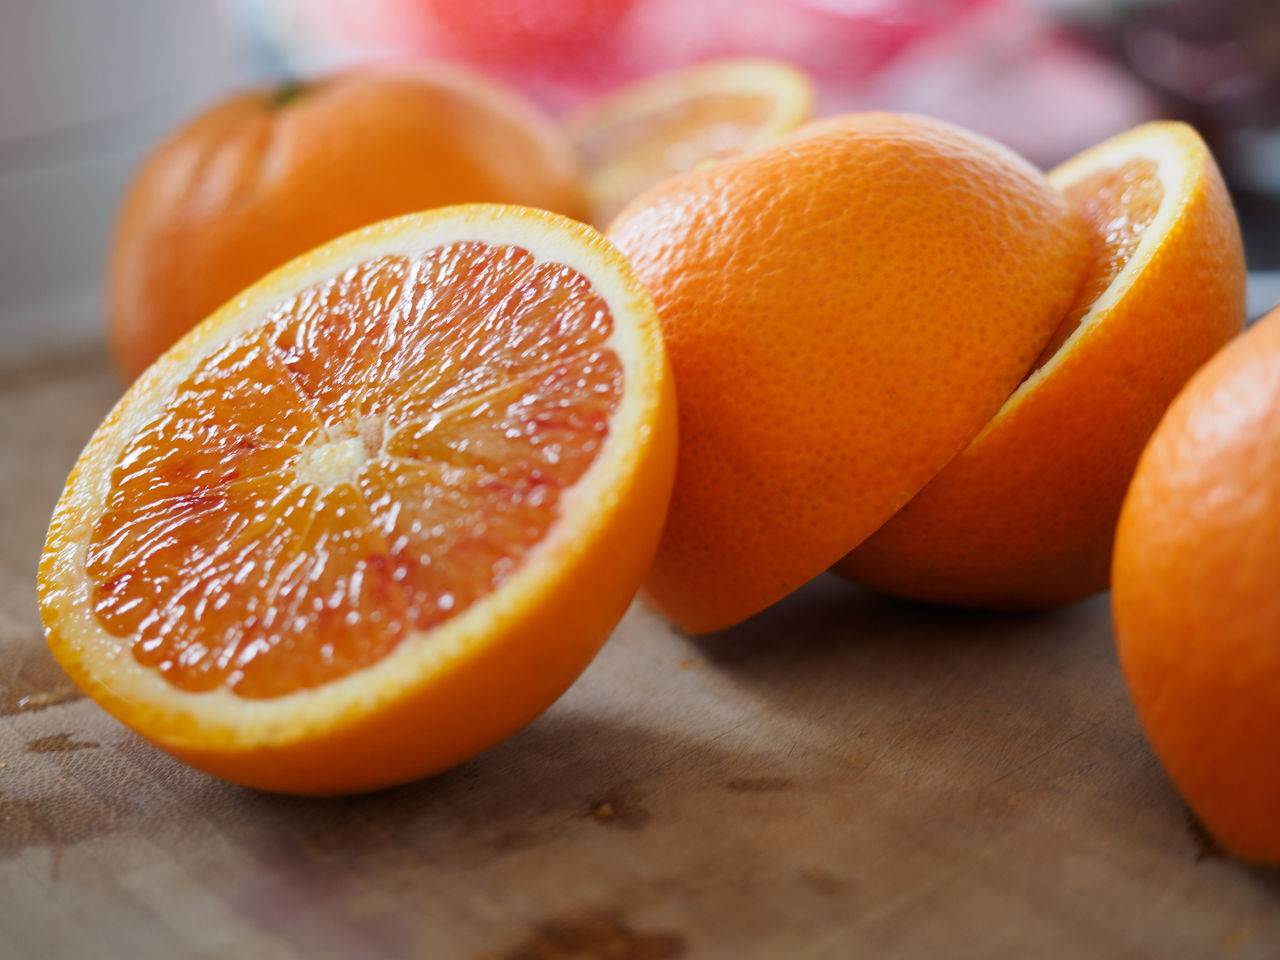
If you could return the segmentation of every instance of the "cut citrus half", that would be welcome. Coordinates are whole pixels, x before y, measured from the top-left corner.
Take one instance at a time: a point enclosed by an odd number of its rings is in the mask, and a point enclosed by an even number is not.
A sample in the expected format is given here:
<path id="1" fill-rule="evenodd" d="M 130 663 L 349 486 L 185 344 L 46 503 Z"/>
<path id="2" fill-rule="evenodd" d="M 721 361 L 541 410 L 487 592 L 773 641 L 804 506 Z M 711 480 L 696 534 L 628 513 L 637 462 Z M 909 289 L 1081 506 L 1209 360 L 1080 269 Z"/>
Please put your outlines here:
<path id="1" fill-rule="evenodd" d="M 760 58 L 739 58 L 710 61 L 650 77 L 594 100 L 566 117 L 565 126 L 586 171 L 586 188 L 592 221 L 603 228 L 633 198 L 668 176 L 772 142 L 810 118 L 813 100 L 812 83 L 800 70 L 784 62 Z"/>
<path id="2" fill-rule="evenodd" d="M 1090 226 L 1094 244 L 1093 263 L 1075 302 L 1025 380 L 970 445 L 893 518 L 835 567 L 840 572 L 878 590 L 916 599 L 973 606 L 1033 609 L 1072 601 L 1107 587 L 1112 540 L 1123 497 L 1143 446 L 1179 389 L 1245 322 L 1245 267 L 1238 223 L 1215 162 L 1197 132 L 1182 123 L 1147 123 L 1089 150 L 1051 172 L 1050 180 Z"/>
<path id="3" fill-rule="evenodd" d="M 674 398 L 658 324 L 650 301 L 619 254 L 588 226 L 529 208 L 478 205 L 437 210 L 366 227 L 291 262 L 224 306 L 154 364 L 116 406 L 83 453 L 56 508 L 39 574 L 40 601 L 51 649 L 73 680 L 124 723 L 191 765 L 245 785 L 317 795 L 371 789 L 428 774 L 460 762 L 525 725 L 563 692 L 593 656 L 634 595 L 656 546 L 674 469 Z"/>

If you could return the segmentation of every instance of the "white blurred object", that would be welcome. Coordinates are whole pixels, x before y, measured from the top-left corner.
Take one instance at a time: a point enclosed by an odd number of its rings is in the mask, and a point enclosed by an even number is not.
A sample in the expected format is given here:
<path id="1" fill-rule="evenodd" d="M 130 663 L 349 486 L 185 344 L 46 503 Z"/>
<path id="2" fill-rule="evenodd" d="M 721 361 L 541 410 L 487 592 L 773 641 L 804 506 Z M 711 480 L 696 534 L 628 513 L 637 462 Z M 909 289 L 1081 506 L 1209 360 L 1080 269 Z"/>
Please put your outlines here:
<path id="1" fill-rule="evenodd" d="M 220 0 L 4 0 L 0 7 L 0 366 L 7 367 L 38 352 L 99 337 L 103 327 L 100 293 L 110 230 L 124 185 L 143 152 L 188 114 L 226 87 L 235 69 L 233 22 Z"/>

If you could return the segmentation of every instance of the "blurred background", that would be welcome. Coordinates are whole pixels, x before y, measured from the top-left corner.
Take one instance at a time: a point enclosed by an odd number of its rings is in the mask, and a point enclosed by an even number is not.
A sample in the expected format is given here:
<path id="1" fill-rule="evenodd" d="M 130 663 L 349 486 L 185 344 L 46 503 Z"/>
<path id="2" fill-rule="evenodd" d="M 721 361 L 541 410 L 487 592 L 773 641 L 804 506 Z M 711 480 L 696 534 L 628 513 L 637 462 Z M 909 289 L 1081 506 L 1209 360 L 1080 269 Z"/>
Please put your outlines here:
<path id="1" fill-rule="evenodd" d="M 184 0 L 0 0 L 0 374 L 43 353 L 93 349 L 102 336 L 100 287 L 111 224 L 128 176 L 146 150 L 190 114 L 236 86 L 312 74 L 370 60 L 432 57 L 465 62 L 506 80 L 555 112 L 636 77 L 710 57 L 754 53 L 792 60 L 817 82 L 823 114 L 878 106 L 944 117 L 1002 140 L 1044 167 L 1146 118 L 1175 117 L 1189 120 L 1207 137 L 1226 174 L 1246 233 L 1252 317 L 1280 299 L 1280 2 L 1273 0 Z"/>

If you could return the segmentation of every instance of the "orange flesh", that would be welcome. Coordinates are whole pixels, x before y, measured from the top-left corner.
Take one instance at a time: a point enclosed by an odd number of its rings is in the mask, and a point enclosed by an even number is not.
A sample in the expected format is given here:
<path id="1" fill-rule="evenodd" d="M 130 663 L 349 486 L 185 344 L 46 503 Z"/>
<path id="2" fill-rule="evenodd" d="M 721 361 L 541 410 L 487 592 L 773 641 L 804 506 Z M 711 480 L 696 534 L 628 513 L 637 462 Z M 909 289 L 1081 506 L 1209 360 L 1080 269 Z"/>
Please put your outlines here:
<path id="1" fill-rule="evenodd" d="M 226 688 L 245 698 L 272 698 L 328 682 L 381 660 L 413 629 L 430 630 L 499 586 L 555 522 L 561 493 L 583 475 L 599 450 L 622 392 L 621 363 L 606 343 L 614 326 L 606 304 L 581 274 L 561 264 L 538 262 L 527 250 L 468 242 L 433 249 L 415 257 L 391 256 L 367 261 L 276 306 L 265 319 L 216 351 L 177 389 L 163 413 L 133 436 L 114 468 L 105 510 L 94 526 L 86 563 L 93 590 L 93 611 L 104 629 L 127 642 L 135 659 L 184 692 Z"/>
<path id="2" fill-rule="evenodd" d="M 1032 372 L 1038 369 L 1062 347 L 1079 326 L 1084 317 L 1129 262 L 1160 207 L 1164 194 L 1155 161 L 1137 157 L 1116 168 L 1096 172 L 1065 188 L 1063 192 L 1070 205 L 1089 225 L 1094 244 L 1092 261 L 1073 306 L 1032 367 Z"/>

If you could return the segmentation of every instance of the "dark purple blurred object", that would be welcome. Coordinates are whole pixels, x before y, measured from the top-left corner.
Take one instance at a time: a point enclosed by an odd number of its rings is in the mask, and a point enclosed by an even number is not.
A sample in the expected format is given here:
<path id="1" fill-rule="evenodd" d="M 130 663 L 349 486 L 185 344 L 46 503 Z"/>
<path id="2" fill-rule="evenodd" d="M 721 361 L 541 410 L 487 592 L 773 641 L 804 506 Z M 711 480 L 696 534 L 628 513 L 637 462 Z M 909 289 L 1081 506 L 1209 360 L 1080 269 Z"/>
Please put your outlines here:
<path id="1" fill-rule="evenodd" d="M 1160 2 L 1110 4 L 1107 16 L 1095 16 L 1084 25 L 1170 105 L 1174 111 L 1195 125 L 1209 141 L 1230 184 L 1244 228 L 1251 267 L 1280 269 L 1280 0 L 1164 0 Z"/>
<path id="2" fill-rule="evenodd" d="M 1273 0 L 1176 0 L 1137 8 L 1119 21 L 1117 34 L 1120 50 L 1137 74 L 1158 88 L 1162 93 L 1201 114 L 1204 120 L 1222 128 L 1271 126 L 1280 123 L 1280 5 Z"/>

